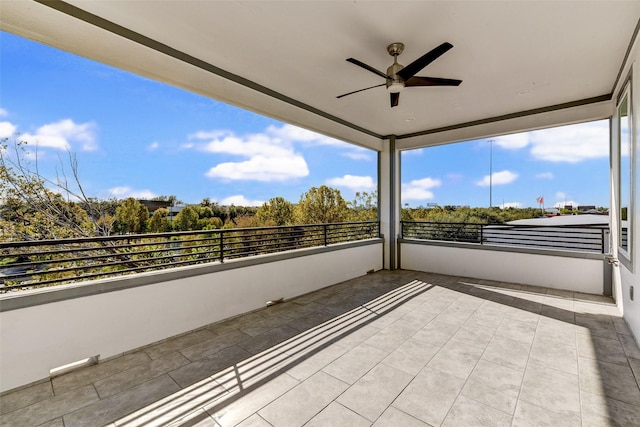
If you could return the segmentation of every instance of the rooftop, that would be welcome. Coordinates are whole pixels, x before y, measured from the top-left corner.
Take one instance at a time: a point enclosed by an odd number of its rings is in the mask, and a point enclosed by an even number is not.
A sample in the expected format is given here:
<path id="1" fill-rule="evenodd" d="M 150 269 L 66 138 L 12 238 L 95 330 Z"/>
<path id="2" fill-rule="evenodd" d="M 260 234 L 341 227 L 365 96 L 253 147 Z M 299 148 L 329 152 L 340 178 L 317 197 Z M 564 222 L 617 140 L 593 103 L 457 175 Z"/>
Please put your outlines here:
<path id="1" fill-rule="evenodd" d="M 640 418 L 640 351 L 613 301 L 604 297 L 537 287 L 401 270 L 366 275 L 273 306 L 202 328 L 1 396 L 0 425 L 92 426 L 171 425 L 227 426 L 398 425 L 408 426 L 447 425 L 630 425 Z"/>

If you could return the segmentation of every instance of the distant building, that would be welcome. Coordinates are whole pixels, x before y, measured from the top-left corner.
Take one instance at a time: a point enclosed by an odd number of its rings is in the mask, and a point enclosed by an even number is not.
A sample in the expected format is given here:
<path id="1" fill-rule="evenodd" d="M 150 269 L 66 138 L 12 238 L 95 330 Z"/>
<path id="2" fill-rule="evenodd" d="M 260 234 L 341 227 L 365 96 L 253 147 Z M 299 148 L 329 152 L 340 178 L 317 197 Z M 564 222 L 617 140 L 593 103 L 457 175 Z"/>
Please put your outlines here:
<path id="1" fill-rule="evenodd" d="M 139 199 L 138 201 L 148 209 L 149 213 L 151 217 L 155 211 L 161 208 L 164 208 L 168 209 L 172 206 L 170 201 L 155 200 L 145 200 Z"/>

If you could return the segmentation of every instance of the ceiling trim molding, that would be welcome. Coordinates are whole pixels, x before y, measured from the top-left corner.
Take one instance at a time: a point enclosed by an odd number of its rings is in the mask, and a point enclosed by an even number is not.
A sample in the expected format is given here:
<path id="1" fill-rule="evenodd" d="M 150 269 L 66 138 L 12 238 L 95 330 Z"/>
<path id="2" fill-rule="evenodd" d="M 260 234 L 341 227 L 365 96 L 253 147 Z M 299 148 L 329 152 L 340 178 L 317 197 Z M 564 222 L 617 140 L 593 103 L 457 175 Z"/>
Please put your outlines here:
<path id="1" fill-rule="evenodd" d="M 580 100 L 544 107 L 498 116 L 478 120 L 437 128 L 411 133 L 394 136 L 397 139 L 404 139 L 427 135 L 459 129 L 481 125 L 534 115 L 544 113 L 570 108 L 612 100 L 612 93 Z M 390 139 L 391 135 L 382 137 L 385 139 Z"/>
<path id="2" fill-rule="evenodd" d="M 611 90 L 612 93 L 614 93 L 622 76 L 625 67 L 632 50 L 634 44 L 637 38 L 640 31 L 640 18 L 637 23 L 632 36 L 628 45 L 626 52 L 619 69 L 618 74 Z"/>
<path id="3" fill-rule="evenodd" d="M 383 139 L 382 135 L 345 120 L 278 92 L 235 74 L 215 66 L 207 62 L 122 26 L 70 4 L 60 0 L 33 0 L 36 2 L 94 26 L 122 37 L 146 47 L 236 83 L 281 101 L 362 133 L 379 139 Z"/>

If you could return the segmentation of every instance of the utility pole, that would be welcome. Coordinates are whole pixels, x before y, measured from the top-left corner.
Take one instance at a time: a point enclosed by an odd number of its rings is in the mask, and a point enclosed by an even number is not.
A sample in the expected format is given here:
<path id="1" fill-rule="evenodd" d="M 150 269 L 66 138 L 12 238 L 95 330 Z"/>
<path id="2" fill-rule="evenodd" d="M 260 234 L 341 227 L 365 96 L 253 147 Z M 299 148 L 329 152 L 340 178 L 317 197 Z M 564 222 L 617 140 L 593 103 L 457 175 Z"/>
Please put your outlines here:
<path id="1" fill-rule="evenodd" d="M 490 182 L 490 208 L 492 208 L 492 148 L 494 140 L 492 139 L 489 140 L 490 144 L 490 176 L 489 174 Z"/>

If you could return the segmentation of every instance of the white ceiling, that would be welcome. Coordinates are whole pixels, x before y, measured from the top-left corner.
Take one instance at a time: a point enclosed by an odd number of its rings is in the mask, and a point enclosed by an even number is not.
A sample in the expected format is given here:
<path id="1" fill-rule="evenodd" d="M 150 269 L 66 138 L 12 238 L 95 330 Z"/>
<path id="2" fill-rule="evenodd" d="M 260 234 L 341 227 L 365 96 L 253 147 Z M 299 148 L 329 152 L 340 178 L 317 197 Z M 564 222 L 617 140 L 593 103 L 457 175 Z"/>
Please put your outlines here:
<path id="1" fill-rule="evenodd" d="M 29 0 L 0 2 L 0 28 L 53 46 L 288 122 L 374 149 L 382 149 L 383 138 L 395 134 L 402 149 L 610 116 L 612 108 L 611 96 L 622 65 L 640 18 L 640 1 L 426 1 L 422 2 L 288 1 L 80 1 L 54 2 L 54 8 Z M 408 87 L 401 93 L 399 106 L 392 109 L 384 86 L 336 100 L 336 95 L 381 83 L 385 80 L 344 60 L 351 56 L 383 71 L 393 62 L 385 47 L 396 40 L 405 43 L 405 50 L 398 61 L 406 65 L 446 40 L 455 46 L 417 75 L 462 79 L 460 87 Z M 569 102 L 574 108 L 558 109 Z M 528 116 L 532 109 L 541 114 Z"/>

